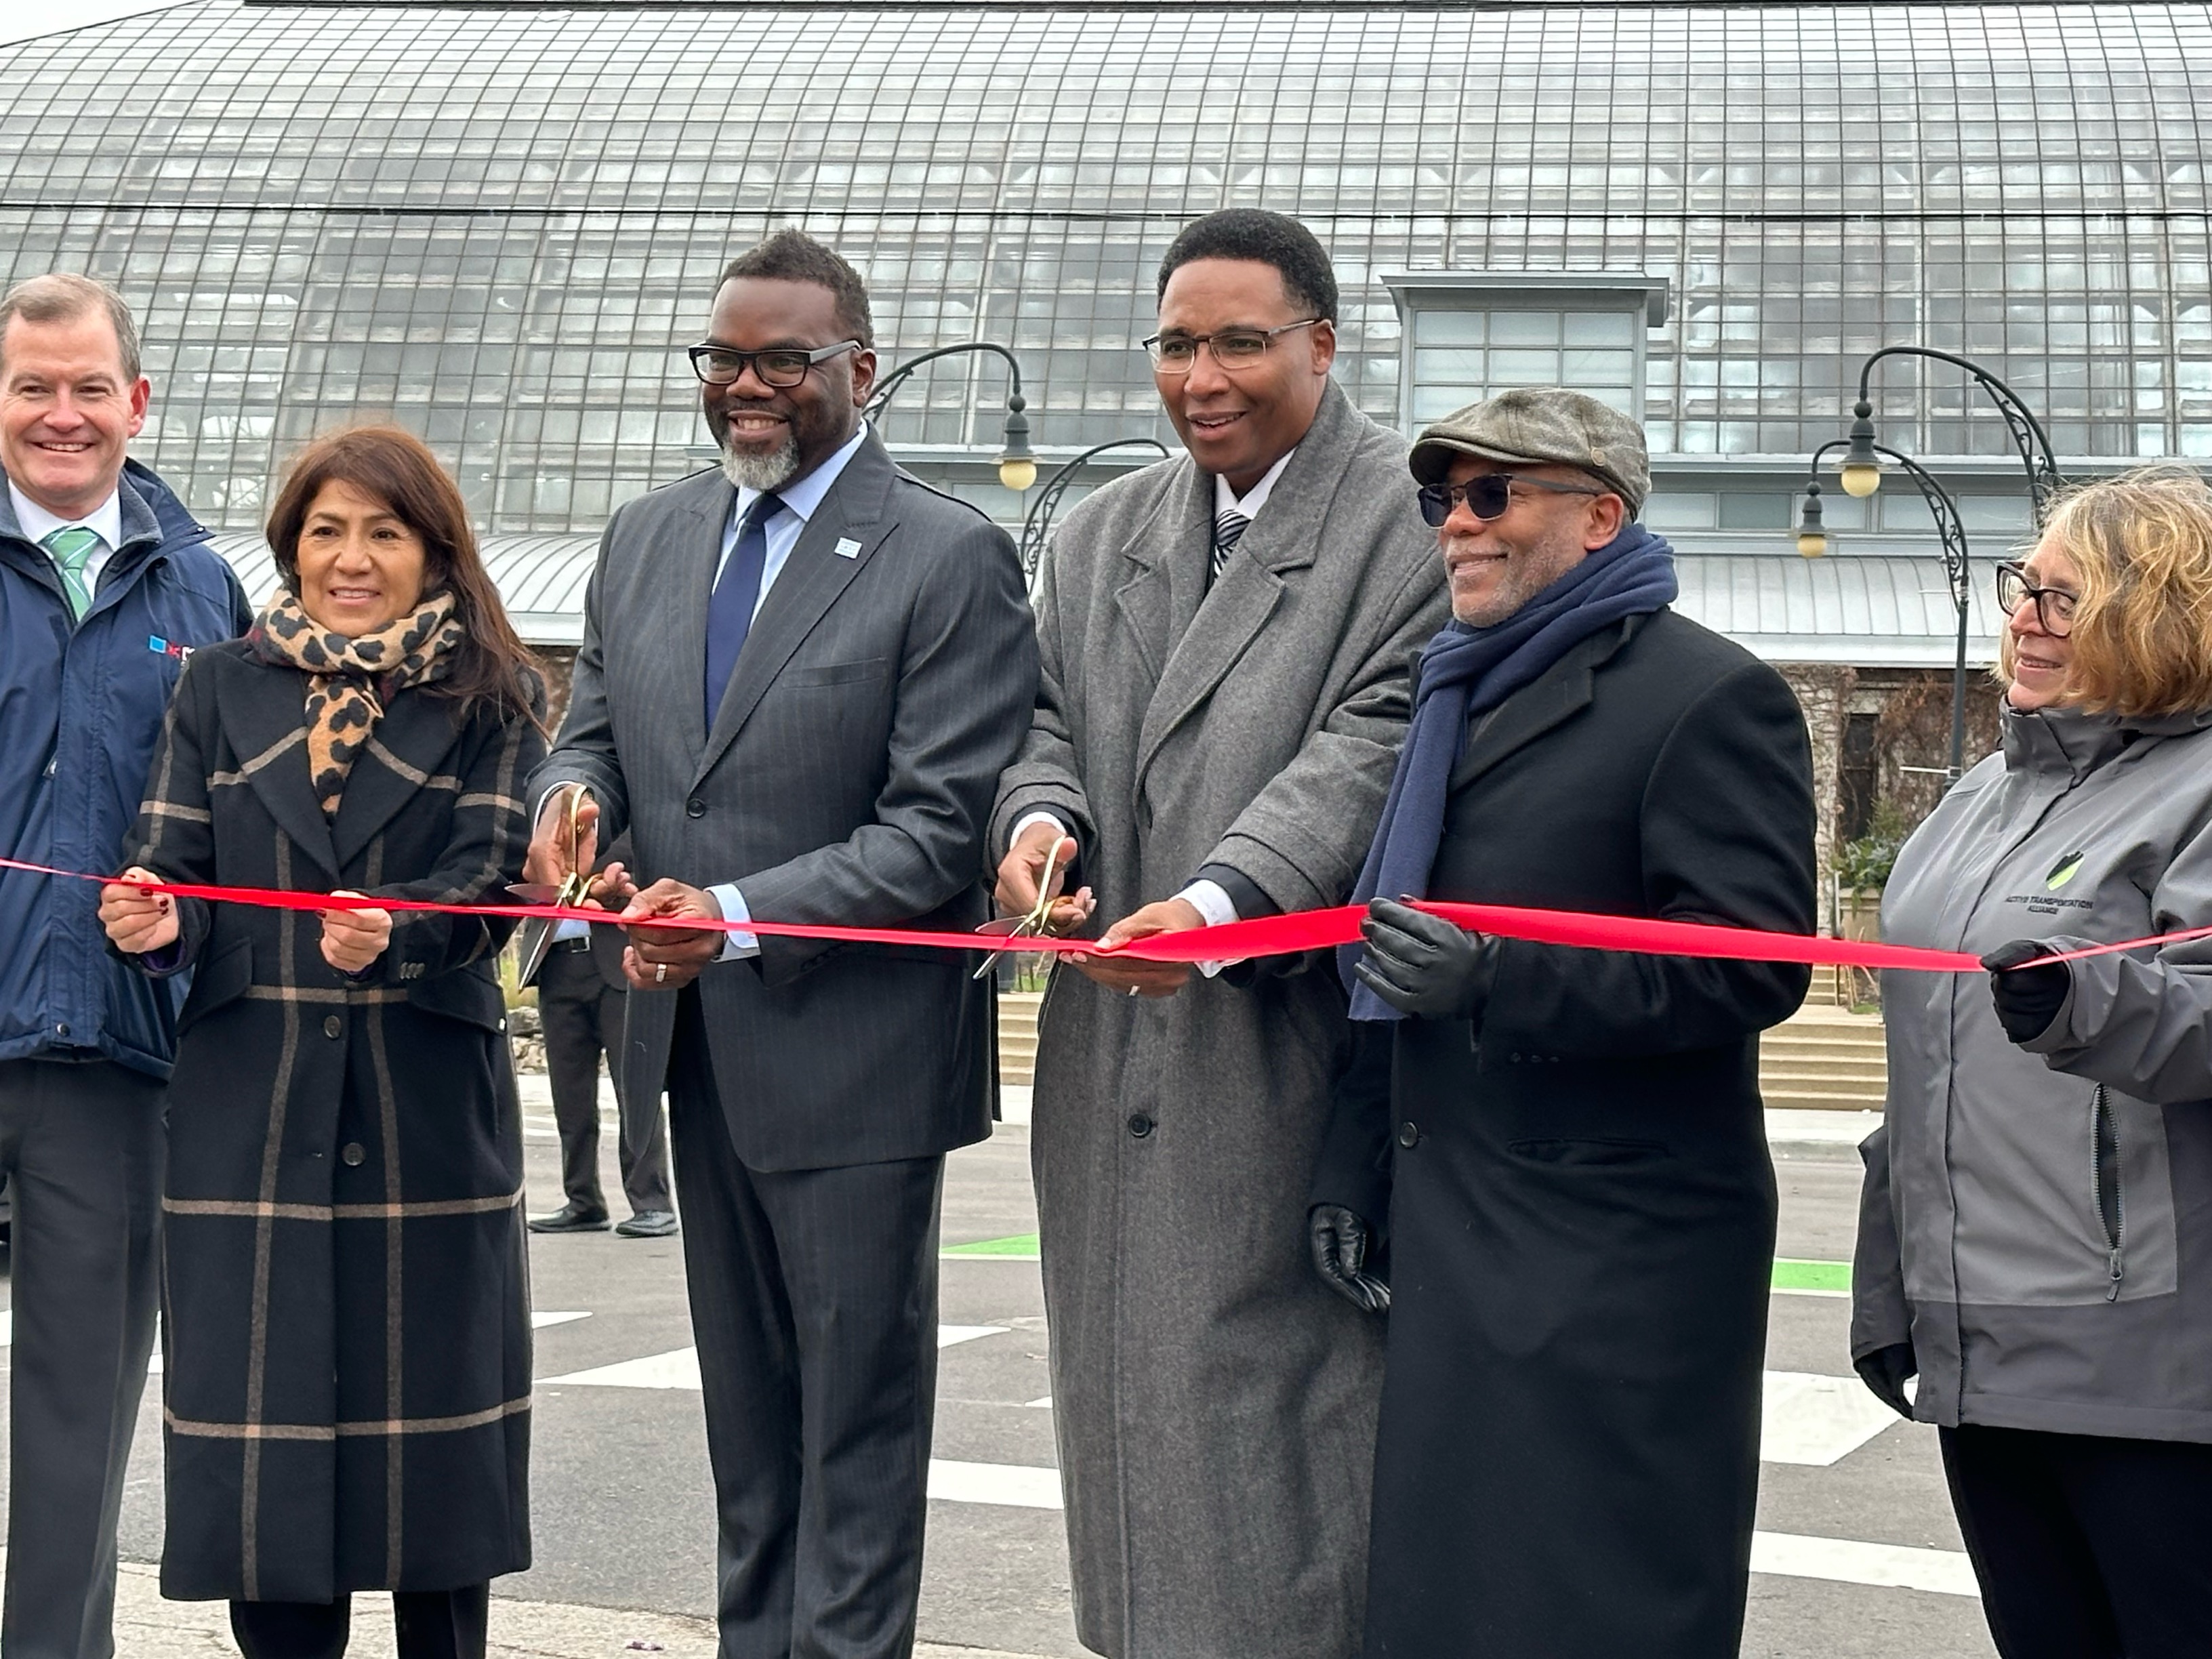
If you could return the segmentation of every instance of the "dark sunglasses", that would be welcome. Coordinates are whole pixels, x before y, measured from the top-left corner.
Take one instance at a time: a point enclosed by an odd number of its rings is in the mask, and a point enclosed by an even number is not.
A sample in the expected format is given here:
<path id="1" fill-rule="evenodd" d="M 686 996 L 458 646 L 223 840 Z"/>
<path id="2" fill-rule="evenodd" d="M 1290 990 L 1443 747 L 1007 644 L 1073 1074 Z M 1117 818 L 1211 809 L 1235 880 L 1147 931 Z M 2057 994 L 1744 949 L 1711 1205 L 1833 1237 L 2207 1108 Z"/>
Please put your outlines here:
<path id="1" fill-rule="evenodd" d="M 1424 520 L 1432 527 L 1443 527 L 1457 505 L 1463 501 L 1475 519 L 1488 521 L 1502 517 L 1511 505 L 1513 486 L 1519 485 L 1559 493 L 1597 496 L 1610 493 L 1601 489 L 1531 478 L 1504 473 L 1479 475 L 1461 484 L 1432 483 L 1421 486 L 1417 493 Z"/>

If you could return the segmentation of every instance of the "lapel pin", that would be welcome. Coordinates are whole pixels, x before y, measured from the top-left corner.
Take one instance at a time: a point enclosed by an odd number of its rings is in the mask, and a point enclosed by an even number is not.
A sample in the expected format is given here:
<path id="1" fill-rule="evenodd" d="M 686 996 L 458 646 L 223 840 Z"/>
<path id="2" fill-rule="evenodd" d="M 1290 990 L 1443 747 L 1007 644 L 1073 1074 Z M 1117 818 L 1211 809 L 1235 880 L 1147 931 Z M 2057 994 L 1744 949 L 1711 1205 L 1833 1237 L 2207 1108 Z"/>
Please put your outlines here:
<path id="1" fill-rule="evenodd" d="M 835 551 L 837 556 L 848 559 L 856 558 L 861 551 L 862 543 L 847 537 L 836 542 Z"/>

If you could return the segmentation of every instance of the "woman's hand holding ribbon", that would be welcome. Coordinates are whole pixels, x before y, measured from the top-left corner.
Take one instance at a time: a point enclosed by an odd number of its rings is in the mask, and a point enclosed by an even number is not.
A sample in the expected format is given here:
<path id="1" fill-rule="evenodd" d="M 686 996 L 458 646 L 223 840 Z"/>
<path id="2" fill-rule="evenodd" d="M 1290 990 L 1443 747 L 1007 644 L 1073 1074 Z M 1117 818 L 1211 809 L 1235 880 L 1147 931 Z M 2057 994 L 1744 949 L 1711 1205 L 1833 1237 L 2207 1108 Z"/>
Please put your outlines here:
<path id="1" fill-rule="evenodd" d="M 125 871 L 120 880 L 105 884 L 100 890 L 98 915 L 106 935 L 118 950 L 135 956 L 161 950 L 174 943 L 179 936 L 179 925 L 173 898 L 166 893 L 148 893 L 137 883 L 157 883 L 162 878 L 142 866 L 133 866 Z"/>
<path id="2" fill-rule="evenodd" d="M 380 908 L 331 909 L 317 913 L 323 929 L 319 946 L 325 962 L 340 973 L 355 977 L 364 975 L 389 945 L 392 930 L 392 913 Z M 365 896 L 349 890 L 334 890 L 332 896 L 361 897 Z"/>

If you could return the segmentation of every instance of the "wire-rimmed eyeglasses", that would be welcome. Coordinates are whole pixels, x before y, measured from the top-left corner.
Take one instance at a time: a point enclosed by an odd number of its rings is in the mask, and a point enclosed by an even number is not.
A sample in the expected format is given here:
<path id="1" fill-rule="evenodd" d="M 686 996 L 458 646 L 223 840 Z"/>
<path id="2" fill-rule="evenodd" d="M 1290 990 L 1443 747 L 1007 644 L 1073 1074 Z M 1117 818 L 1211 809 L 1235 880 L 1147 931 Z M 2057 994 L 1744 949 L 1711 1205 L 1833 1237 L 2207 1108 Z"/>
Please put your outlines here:
<path id="1" fill-rule="evenodd" d="M 1170 334 L 1149 337 L 1141 343 L 1157 370 L 1170 374 L 1187 374 L 1194 366 L 1200 346 L 1208 349 L 1222 369 L 1232 371 L 1252 367 L 1263 359 L 1273 340 L 1281 334 L 1316 325 L 1325 319 L 1310 318 L 1268 329 L 1234 328 L 1205 335 Z"/>

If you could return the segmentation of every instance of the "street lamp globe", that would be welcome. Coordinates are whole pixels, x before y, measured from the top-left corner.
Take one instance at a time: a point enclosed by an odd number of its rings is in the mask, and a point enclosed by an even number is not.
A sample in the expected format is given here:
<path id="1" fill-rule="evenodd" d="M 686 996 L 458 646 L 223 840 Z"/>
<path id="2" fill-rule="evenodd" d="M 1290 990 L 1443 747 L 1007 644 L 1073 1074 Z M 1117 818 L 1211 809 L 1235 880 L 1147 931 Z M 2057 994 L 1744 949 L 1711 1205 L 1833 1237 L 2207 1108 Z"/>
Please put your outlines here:
<path id="1" fill-rule="evenodd" d="M 1796 549 L 1801 556 L 1808 559 L 1822 557 L 1828 552 L 1828 542 L 1825 529 L 1818 482 L 1812 482 L 1808 484 L 1797 532 Z"/>
<path id="2" fill-rule="evenodd" d="M 1841 466 L 1840 481 L 1846 494 L 1861 498 L 1873 495 L 1880 488 L 1882 466 L 1875 448 L 1875 432 L 1871 418 L 1871 404 L 1863 399 L 1856 405 L 1854 421 L 1850 431 L 1848 446 Z"/>
<path id="3" fill-rule="evenodd" d="M 1035 485 L 1037 476 L 1037 467 L 1028 441 L 1028 422 L 1023 411 L 1026 404 L 1019 392 L 1010 394 L 1007 416 L 1004 426 L 1004 446 L 998 464 L 998 475 L 1002 486 L 1017 494 L 1024 493 Z"/>

